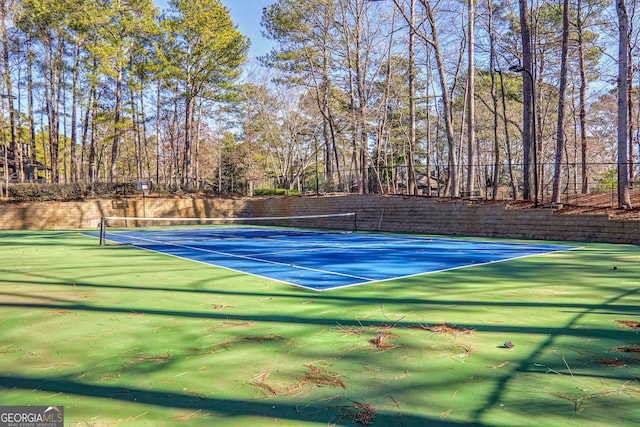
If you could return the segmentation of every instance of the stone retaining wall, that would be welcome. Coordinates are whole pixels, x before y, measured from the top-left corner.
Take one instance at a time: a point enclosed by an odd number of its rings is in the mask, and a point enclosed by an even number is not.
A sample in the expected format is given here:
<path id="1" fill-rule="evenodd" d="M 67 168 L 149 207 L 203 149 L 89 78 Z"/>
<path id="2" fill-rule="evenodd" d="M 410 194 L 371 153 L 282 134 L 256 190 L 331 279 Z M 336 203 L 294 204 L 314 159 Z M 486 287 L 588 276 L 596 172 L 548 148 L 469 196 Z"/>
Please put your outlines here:
<path id="1" fill-rule="evenodd" d="M 26 205 L 0 205 L 0 230 L 41 229 L 83 229 L 98 228 L 102 216 L 162 217 L 259 217 L 294 216 L 356 212 L 358 230 L 409 232 L 433 234 L 599 242 L 640 244 L 640 221 L 626 220 L 612 220 L 606 215 L 559 215 L 548 209 L 523 210 L 509 209 L 499 205 L 487 205 L 448 201 L 443 202 L 432 198 L 374 195 L 337 195 L 318 197 L 309 196 L 303 197 L 296 196 L 228 199 L 150 198 L 54 203 L 37 203 Z M 320 226 L 337 226 L 349 228 L 353 220 L 343 220 L 336 223 L 327 218 Z M 311 225 L 302 220 L 291 225 Z"/>

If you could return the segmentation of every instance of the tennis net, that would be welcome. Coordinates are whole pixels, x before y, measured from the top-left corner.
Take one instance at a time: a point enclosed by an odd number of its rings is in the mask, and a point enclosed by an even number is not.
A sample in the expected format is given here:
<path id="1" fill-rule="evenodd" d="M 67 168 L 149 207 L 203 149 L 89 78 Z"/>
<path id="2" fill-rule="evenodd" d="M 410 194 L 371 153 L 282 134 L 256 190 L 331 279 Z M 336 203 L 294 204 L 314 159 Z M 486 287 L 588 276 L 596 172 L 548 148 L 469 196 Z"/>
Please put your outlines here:
<path id="1" fill-rule="evenodd" d="M 340 213 L 296 216 L 250 217 L 191 218 L 131 217 L 103 217 L 100 224 L 100 246 L 104 245 L 108 242 L 115 244 L 134 244 L 147 241 L 159 242 L 196 241 L 245 238 L 271 238 L 302 235 L 353 232 L 357 231 L 357 217 L 355 213 Z"/>

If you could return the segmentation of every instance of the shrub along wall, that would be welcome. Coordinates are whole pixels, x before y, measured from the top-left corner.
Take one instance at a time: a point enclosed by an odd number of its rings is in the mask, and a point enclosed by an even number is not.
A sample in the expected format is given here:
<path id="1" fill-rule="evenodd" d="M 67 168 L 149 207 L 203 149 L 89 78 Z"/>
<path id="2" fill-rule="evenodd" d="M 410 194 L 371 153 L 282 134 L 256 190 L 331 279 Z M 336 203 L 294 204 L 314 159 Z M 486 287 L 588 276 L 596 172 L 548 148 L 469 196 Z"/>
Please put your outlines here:
<path id="1" fill-rule="evenodd" d="M 5 204 L 0 206 L 0 229 L 85 229 L 98 228 L 102 216 L 171 217 L 255 217 L 295 216 L 353 212 L 357 214 L 357 230 L 427 233 L 433 234 L 555 240 L 625 243 L 640 244 L 640 221 L 626 220 L 612 220 L 606 215 L 560 215 L 549 209 L 521 210 L 507 208 L 501 205 L 487 205 L 448 201 L 444 202 L 429 198 L 375 195 L 339 195 L 318 197 L 308 196 L 263 197 L 230 199 L 148 198 L 112 200 L 94 200 L 79 202 L 56 202 L 19 205 Z M 350 227 L 351 221 L 341 221 L 336 225 Z M 303 219 L 291 225 L 310 225 Z M 332 220 L 325 220 L 320 226 L 332 226 Z"/>

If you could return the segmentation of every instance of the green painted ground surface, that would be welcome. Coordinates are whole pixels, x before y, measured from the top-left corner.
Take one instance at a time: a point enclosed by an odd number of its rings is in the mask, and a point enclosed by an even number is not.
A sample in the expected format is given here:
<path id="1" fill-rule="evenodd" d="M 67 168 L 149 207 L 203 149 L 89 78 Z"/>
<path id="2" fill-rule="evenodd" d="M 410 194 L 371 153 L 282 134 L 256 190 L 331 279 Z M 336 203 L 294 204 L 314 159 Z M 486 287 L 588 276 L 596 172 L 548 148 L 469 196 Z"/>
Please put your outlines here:
<path id="1" fill-rule="evenodd" d="M 583 244 L 578 250 L 320 293 L 127 247 L 99 247 L 96 240 L 74 232 L 4 232 L 0 234 L 0 405 L 63 405 L 68 426 L 281 426 L 369 425 L 390 426 L 556 426 L 627 426 L 640 423 L 640 246 Z M 502 348 L 510 340 L 514 348 Z"/>

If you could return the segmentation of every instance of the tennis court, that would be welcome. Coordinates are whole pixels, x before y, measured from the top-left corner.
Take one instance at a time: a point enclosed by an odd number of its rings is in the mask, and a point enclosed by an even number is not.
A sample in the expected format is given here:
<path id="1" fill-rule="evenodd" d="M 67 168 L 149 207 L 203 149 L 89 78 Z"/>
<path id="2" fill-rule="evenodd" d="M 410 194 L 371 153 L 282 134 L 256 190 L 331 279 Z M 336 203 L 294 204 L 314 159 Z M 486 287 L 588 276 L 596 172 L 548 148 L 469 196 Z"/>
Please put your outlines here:
<path id="1" fill-rule="evenodd" d="M 330 231 L 314 231 L 276 227 L 225 226 L 210 228 L 131 229 L 109 232 L 106 238 L 112 242 L 134 246 L 143 249 L 266 278 L 317 291 L 323 291 L 350 286 L 396 279 L 530 256 L 542 255 L 554 252 L 575 249 L 571 246 L 512 243 L 367 233 L 350 233 Z"/>
<path id="2" fill-rule="evenodd" d="M 110 229 L 106 237 L 151 248 L 151 252 L 126 243 L 103 247 L 84 230 L 0 232 L 0 385 L 1 405 L 40 405 L 64 407 L 66 425 L 89 426 L 288 426 L 303 427 L 365 425 L 418 427 L 476 425 L 486 427 L 537 426 L 623 427 L 640 423 L 639 303 L 640 247 L 631 245 L 437 237 L 292 229 L 274 238 L 272 228 L 250 227 L 240 237 L 229 227 Z M 382 281 L 320 292 L 286 284 L 283 271 L 276 281 L 239 271 L 250 265 L 245 257 L 260 255 L 258 274 L 286 263 L 306 266 L 297 275 L 314 268 Z M 220 269 L 183 257 L 190 246 L 189 257 L 226 255 L 215 261 L 235 263 Z M 432 265 L 413 271 L 406 264 Z M 385 281 L 384 275 L 413 275 Z M 421 271 L 445 269 L 449 270 L 427 275 Z"/>

